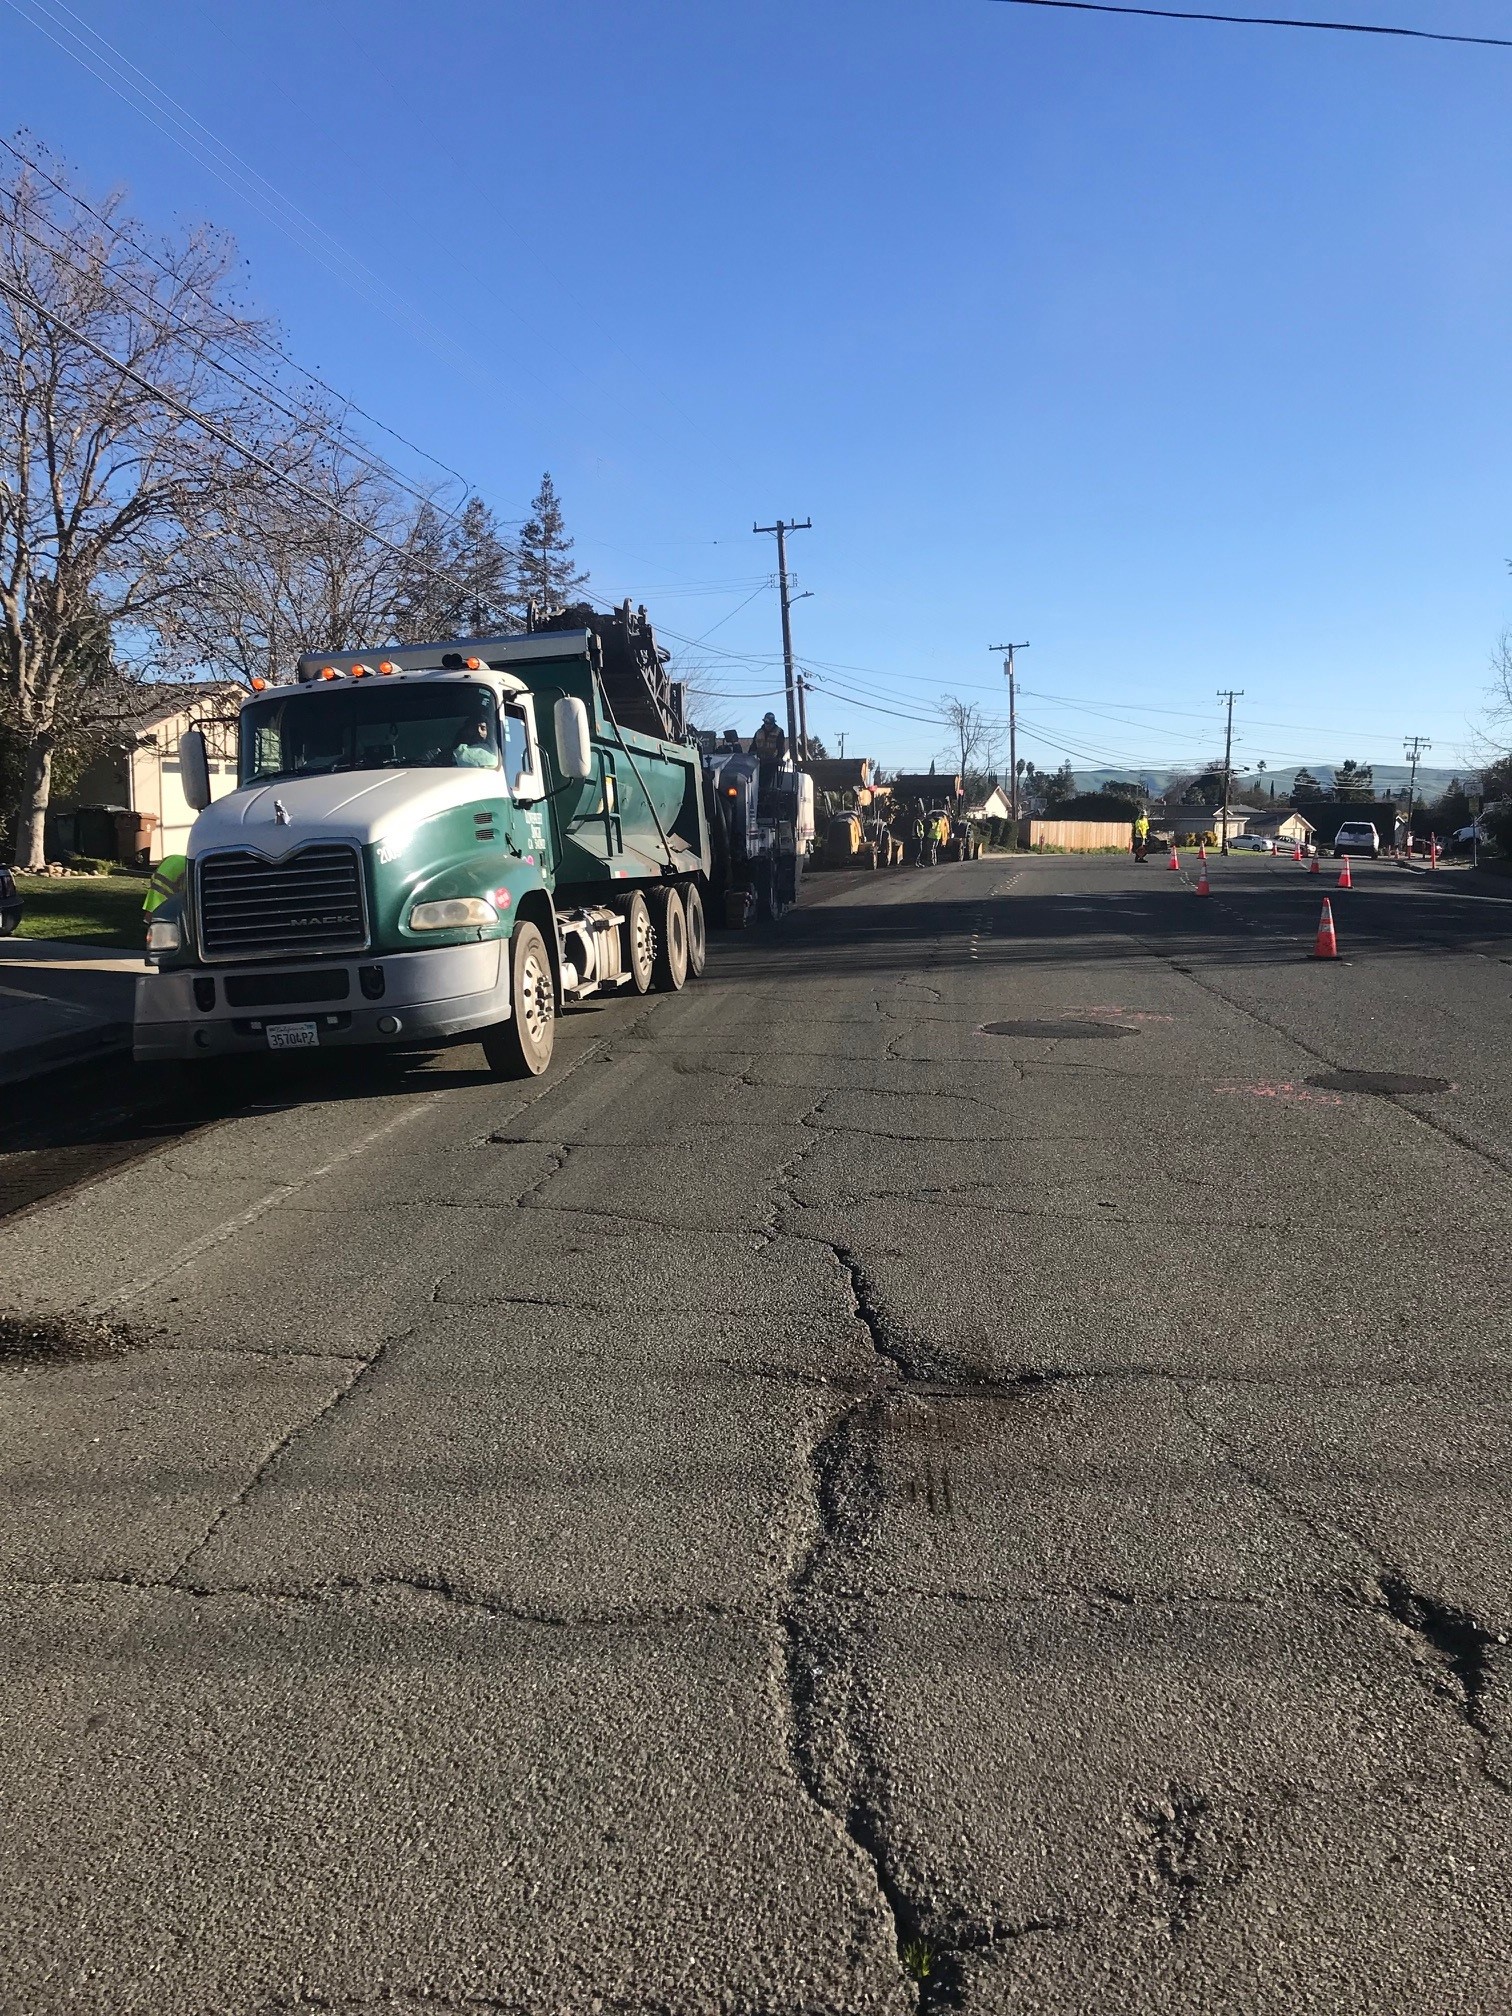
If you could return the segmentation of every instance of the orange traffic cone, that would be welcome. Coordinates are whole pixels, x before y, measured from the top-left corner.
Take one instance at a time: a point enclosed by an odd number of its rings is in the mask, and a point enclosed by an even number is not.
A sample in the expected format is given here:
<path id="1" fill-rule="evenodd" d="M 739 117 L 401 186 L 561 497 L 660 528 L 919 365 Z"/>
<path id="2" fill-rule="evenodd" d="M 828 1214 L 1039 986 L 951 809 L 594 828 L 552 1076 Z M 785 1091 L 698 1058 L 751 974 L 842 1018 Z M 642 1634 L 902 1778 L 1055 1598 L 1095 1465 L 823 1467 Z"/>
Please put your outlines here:
<path id="1" fill-rule="evenodd" d="M 1294 844 L 1294 848 L 1292 858 L 1293 862 L 1300 863 L 1303 859 L 1301 848 L 1299 844 Z"/>
<path id="2" fill-rule="evenodd" d="M 1310 873 L 1316 875 L 1321 873 L 1321 856 L 1316 854 L 1312 858 L 1309 869 Z"/>
<path id="3" fill-rule="evenodd" d="M 1205 864 L 1207 860 L 1205 842 L 1199 842 L 1198 857 L 1200 863 Z"/>
<path id="4" fill-rule="evenodd" d="M 1339 957 L 1336 933 L 1329 900 L 1324 898 L 1312 958 L 1330 961 Z"/>
<path id="5" fill-rule="evenodd" d="M 1352 878 L 1350 864 L 1350 858 L 1347 854 L 1343 856 L 1341 871 L 1336 885 L 1341 889 L 1352 889 Z"/>
<path id="6" fill-rule="evenodd" d="M 1179 871 L 1180 864 L 1176 845 L 1173 840 L 1168 866 L 1169 870 L 1174 871 Z"/>
<path id="7" fill-rule="evenodd" d="M 1211 893 L 1205 858 L 1200 868 L 1199 879 L 1196 886 L 1195 894 L 1200 897 L 1207 897 Z"/>

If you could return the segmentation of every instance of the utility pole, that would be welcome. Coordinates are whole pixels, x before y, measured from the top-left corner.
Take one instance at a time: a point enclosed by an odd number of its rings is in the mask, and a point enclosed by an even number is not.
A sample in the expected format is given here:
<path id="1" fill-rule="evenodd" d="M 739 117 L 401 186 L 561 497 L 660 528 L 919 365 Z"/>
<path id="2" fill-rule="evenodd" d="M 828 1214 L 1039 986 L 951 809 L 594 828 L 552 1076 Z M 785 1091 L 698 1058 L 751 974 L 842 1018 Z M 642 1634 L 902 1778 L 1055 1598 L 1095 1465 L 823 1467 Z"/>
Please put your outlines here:
<path id="1" fill-rule="evenodd" d="M 799 672 L 796 681 L 796 690 L 798 717 L 798 741 L 796 761 L 800 765 L 807 762 L 808 754 L 808 743 L 805 700 L 806 686 L 803 674 Z"/>
<path id="2" fill-rule="evenodd" d="M 1404 737 L 1404 753 L 1411 764 L 1408 811 L 1407 815 L 1409 835 L 1411 831 L 1411 821 L 1415 805 L 1415 786 L 1416 772 L 1421 754 L 1432 747 L 1430 739 L 1415 735 L 1408 742 Z"/>
<path id="3" fill-rule="evenodd" d="M 846 731 L 838 731 L 838 742 L 840 759 L 844 760 L 845 750 Z"/>
<path id="4" fill-rule="evenodd" d="M 1232 774 L 1231 766 L 1233 710 L 1235 700 L 1243 695 L 1243 689 L 1223 689 L 1216 697 L 1227 702 L 1227 717 L 1224 764 L 1224 794 L 1222 814 L 1221 852 L 1226 856 L 1229 852 L 1229 812 Z"/>
<path id="5" fill-rule="evenodd" d="M 789 751 L 795 763 L 801 760 L 790 619 L 791 599 L 789 595 L 786 555 L 786 535 L 790 532 L 812 528 L 810 519 L 800 522 L 779 520 L 774 525 L 763 527 L 753 524 L 753 533 L 758 535 L 776 533 L 777 545 Z"/>
<path id="6" fill-rule="evenodd" d="M 1009 698 L 1010 782 L 1011 816 L 1017 822 L 1019 815 L 1019 784 L 1016 753 L 1016 703 L 1015 654 L 1017 650 L 1031 648 L 1027 640 L 1019 644 L 1007 644 L 991 647 L 994 654 L 1002 654 Z"/>

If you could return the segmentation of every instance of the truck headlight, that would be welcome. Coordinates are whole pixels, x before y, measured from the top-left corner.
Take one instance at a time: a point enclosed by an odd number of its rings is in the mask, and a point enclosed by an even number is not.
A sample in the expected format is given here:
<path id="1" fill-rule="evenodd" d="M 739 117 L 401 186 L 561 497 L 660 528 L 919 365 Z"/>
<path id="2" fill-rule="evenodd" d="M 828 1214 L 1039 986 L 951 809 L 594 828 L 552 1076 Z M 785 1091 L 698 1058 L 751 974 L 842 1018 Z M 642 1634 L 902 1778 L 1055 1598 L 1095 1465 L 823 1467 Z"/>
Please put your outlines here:
<path id="1" fill-rule="evenodd" d="M 489 925 L 498 922 L 498 913 L 493 904 L 480 897 L 422 902 L 414 906 L 409 915 L 409 927 L 416 931 L 448 930 Z"/>
<path id="2" fill-rule="evenodd" d="M 170 920 L 154 918 L 149 921 L 147 935 L 146 948 L 149 954 L 161 954 L 180 950 L 182 938 L 179 922 Z"/>

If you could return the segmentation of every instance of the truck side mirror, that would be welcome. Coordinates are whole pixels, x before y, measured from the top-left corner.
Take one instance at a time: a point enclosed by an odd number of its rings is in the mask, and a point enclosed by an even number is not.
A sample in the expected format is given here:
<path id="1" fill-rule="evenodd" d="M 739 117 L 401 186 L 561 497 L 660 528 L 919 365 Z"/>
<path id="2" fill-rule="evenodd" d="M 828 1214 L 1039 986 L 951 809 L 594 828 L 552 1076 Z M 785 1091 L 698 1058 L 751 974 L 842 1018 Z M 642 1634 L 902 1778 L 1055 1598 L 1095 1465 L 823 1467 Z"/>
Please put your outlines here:
<path id="1" fill-rule="evenodd" d="M 201 730 L 189 729 L 180 737 L 179 754 L 184 796 L 191 809 L 197 812 L 207 808 L 212 801 L 206 740 Z"/>
<path id="2" fill-rule="evenodd" d="M 584 701 L 574 696 L 564 696 L 555 703 L 553 718 L 559 765 L 562 775 L 566 778 L 584 780 L 593 774 L 593 760 L 589 719 Z"/>

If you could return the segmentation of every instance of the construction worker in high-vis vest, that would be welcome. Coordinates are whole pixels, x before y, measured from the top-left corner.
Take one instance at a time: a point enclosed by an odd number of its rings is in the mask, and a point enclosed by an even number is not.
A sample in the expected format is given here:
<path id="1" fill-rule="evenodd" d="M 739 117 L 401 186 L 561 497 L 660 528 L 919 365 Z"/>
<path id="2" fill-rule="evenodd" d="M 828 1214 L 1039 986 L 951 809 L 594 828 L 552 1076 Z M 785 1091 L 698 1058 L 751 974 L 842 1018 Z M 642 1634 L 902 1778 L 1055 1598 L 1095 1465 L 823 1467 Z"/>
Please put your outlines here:
<path id="1" fill-rule="evenodd" d="M 187 872 L 187 859 L 182 853 L 163 857 L 153 870 L 143 904 L 144 922 L 148 924 L 159 907 L 171 898 L 178 898 L 183 894 Z"/>

